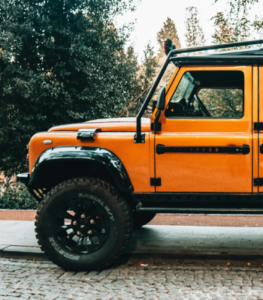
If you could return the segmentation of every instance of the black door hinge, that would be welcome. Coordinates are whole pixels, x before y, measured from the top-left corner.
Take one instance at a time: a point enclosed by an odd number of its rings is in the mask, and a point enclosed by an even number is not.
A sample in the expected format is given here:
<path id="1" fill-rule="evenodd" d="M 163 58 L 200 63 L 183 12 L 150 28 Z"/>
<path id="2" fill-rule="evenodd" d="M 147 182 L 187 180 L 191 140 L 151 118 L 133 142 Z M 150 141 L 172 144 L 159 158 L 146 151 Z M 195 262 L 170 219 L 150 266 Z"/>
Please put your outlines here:
<path id="1" fill-rule="evenodd" d="M 162 129 L 161 124 L 162 123 L 157 122 L 155 123 L 151 123 L 151 130 L 154 131 L 161 131 L 161 127 Z"/>
<path id="2" fill-rule="evenodd" d="M 263 186 L 263 178 L 254 178 L 254 186 Z"/>
<path id="3" fill-rule="evenodd" d="M 153 186 L 161 186 L 161 178 L 150 178 L 150 185 Z"/>
<path id="4" fill-rule="evenodd" d="M 261 131 L 259 130 L 263 130 L 263 122 L 255 122 L 254 125 L 254 130 Z"/>

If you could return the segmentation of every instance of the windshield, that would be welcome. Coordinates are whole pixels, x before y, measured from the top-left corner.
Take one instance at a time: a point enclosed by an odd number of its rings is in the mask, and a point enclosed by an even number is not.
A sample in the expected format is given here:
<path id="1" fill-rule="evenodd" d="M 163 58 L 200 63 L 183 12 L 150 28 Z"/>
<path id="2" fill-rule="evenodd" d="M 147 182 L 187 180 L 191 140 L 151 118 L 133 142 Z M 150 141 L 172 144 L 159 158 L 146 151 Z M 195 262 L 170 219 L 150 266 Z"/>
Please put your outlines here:
<path id="1" fill-rule="evenodd" d="M 172 103 L 183 98 L 187 100 L 189 100 L 189 98 L 191 95 L 193 91 L 195 86 L 194 82 L 194 78 L 192 76 L 189 72 L 186 72 L 183 76 L 173 96 L 171 100 Z"/>

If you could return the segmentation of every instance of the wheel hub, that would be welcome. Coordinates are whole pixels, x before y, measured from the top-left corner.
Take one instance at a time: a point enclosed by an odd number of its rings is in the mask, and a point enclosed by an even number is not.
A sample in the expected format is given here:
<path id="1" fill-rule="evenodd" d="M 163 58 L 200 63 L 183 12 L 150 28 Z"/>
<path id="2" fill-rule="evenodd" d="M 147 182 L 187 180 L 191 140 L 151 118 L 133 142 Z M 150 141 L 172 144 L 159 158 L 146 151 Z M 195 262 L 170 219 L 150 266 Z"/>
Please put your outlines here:
<path id="1" fill-rule="evenodd" d="M 85 218 L 84 220 L 83 215 L 85 214 L 82 214 L 80 218 L 74 219 L 73 219 L 71 223 L 74 231 L 77 235 L 82 236 L 87 236 L 92 234 L 92 231 L 94 227 L 95 223 L 95 221 L 93 220 L 89 220 L 89 218 Z"/>

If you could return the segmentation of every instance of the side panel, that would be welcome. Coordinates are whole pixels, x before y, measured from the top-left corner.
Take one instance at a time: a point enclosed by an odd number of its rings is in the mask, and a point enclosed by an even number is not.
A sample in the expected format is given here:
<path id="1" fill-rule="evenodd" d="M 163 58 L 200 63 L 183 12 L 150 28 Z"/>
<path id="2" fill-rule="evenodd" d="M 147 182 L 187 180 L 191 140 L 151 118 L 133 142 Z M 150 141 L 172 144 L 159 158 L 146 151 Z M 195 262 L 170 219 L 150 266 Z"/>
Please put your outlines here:
<path id="1" fill-rule="evenodd" d="M 50 148 L 62 146 L 71 146 L 94 147 L 101 147 L 109 150 L 112 152 L 121 160 L 127 171 L 130 179 L 134 188 L 134 192 L 149 192 L 153 189 L 150 186 L 150 163 L 149 159 L 150 139 L 149 140 L 150 133 L 146 133 L 145 144 L 134 144 L 134 132 L 128 133 L 108 133 L 104 132 L 96 133 L 94 141 L 83 141 L 77 140 L 77 132 L 45 132 L 36 134 L 31 140 L 29 148 L 30 159 L 29 164 L 29 168 L 30 174 L 40 154 L 44 151 Z M 52 140 L 52 147 L 43 144 L 43 140 Z"/>

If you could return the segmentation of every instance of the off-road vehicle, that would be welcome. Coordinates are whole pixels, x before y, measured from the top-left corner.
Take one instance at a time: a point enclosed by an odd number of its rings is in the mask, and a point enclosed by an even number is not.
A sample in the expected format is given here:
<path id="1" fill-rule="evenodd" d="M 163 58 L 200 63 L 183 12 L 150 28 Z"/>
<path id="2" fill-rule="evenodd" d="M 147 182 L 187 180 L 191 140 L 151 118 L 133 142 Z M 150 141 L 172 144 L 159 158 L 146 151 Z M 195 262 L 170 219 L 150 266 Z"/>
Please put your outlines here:
<path id="1" fill-rule="evenodd" d="M 106 267 L 116 260 L 129 242 L 134 226 L 138 228 L 152 219 L 156 213 L 219 214 L 263 214 L 263 49 L 255 48 L 243 49 L 247 46 L 263 44 L 263 40 L 176 50 L 168 40 L 165 46 L 168 55 L 136 118 L 123 118 L 96 120 L 82 123 L 58 126 L 32 136 L 29 146 L 29 173 L 17 175 L 18 181 L 25 184 L 30 192 L 40 202 L 36 218 L 36 236 L 41 247 L 52 261 L 66 269 L 83 270 Z M 170 83 L 160 88 L 157 102 L 152 101 L 157 89 L 168 77 Z M 151 118 L 144 118 L 143 114 L 147 109 L 149 115 L 149 104 L 153 104 Z M 221 51 L 233 47 L 232 51 Z M 191 51 L 195 55 L 188 55 Z"/>

